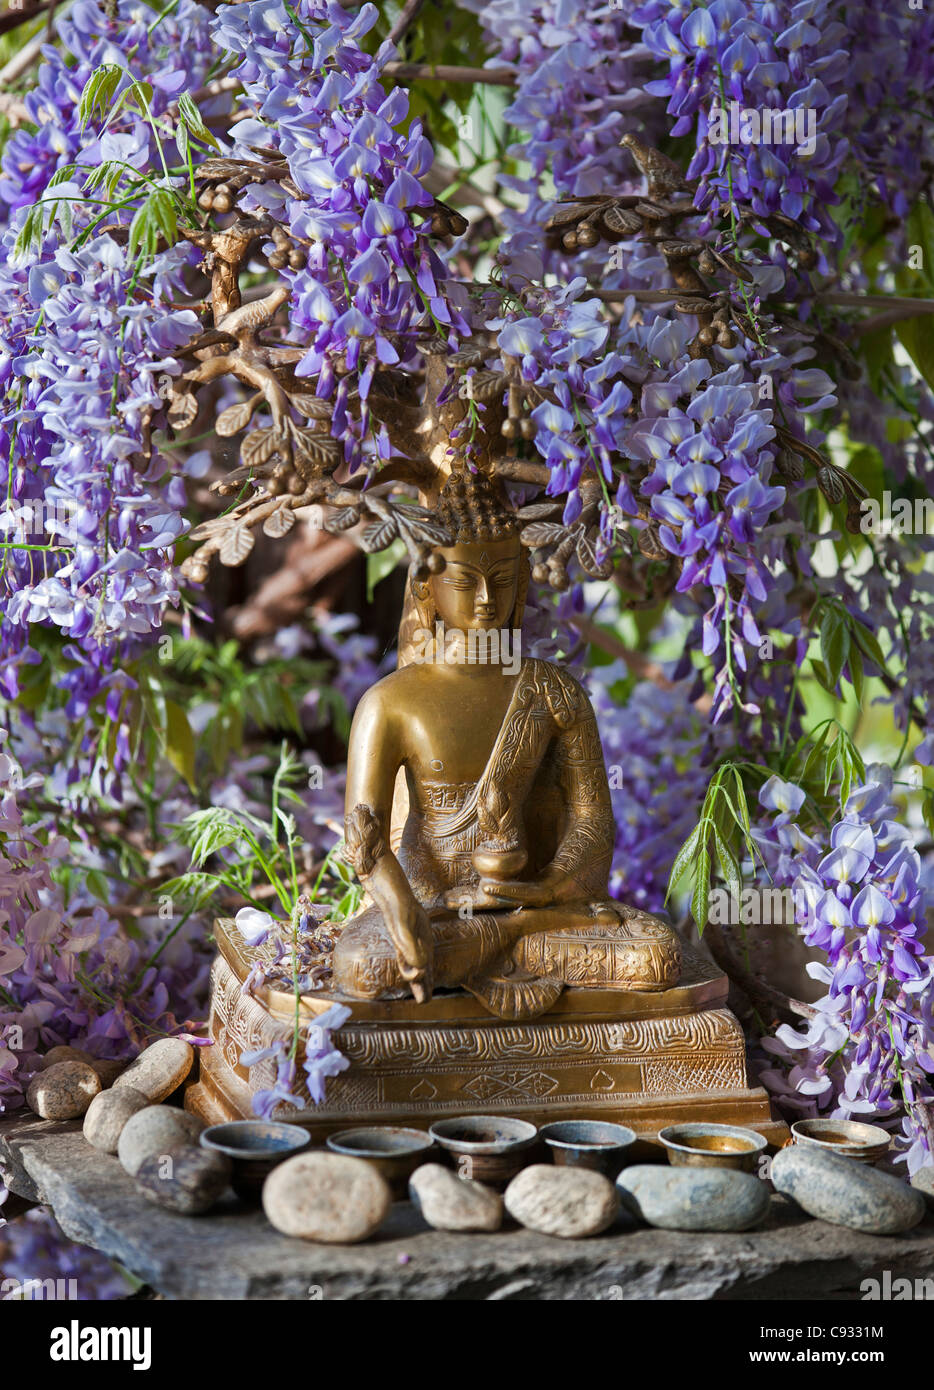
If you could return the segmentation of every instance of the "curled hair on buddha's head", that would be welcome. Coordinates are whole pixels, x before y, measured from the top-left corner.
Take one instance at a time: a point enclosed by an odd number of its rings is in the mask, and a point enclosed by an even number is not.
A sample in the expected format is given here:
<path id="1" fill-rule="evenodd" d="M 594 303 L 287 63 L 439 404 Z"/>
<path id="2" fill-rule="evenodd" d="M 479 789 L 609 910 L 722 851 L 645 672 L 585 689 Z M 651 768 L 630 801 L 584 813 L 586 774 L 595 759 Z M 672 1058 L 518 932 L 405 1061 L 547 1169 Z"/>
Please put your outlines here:
<path id="1" fill-rule="evenodd" d="M 438 506 L 439 518 L 455 544 L 506 539 L 518 535 L 518 523 L 514 512 L 510 509 L 496 483 L 483 473 L 455 470 L 448 476 L 439 495 Z"/>

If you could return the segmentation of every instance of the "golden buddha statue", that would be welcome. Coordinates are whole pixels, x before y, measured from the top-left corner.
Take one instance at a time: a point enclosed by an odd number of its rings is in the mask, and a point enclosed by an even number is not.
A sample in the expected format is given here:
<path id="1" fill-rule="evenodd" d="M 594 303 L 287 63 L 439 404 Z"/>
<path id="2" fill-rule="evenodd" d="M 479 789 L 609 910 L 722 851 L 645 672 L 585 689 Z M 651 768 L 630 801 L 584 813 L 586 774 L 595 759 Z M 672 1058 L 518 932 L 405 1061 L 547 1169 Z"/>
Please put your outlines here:
<path id="1" fill-rule="evenodd" d="M 532 1120 L 596 1117 L 629 1124 L 642 1136 L 682 1118 L 751 1124 L 782 1142 L 788 1133 L 770 1119 L 767 1093 L 748 1084 L 742 1028 L 726 1006 L 728 979 L 690 948 L 663 921 L 608 898 L 608 878 L 615 835 L 610 794 L 595 716 L 580 683 L 551 661 L 520 657 L 519 634 L 529 574 L 515 519 L 486 477 L 457 470 L 446 481 L 436 508 L 450 541 L 411 573 L 397 670 L 371 688 L 357 708 L 350 736 L 346 801 L 346 853 L 367 891 L 360 913 L 342 927 L 332 957 L 329 987 L 297 996 L 285 983 L 263 978 L 276 944 L 250 945 L 231 919 L 217 919 L 209 1028 L 212 1046 L 199 1051 L 199 1073 L 186 1092 L 186 1107 L 210 1122 L 250 1116 L 255 1095 L 276 1083 L 274 1059 L 244 1065 L 243 1054 L 294 1041 L 296 1021 L 304 1028 L 338 1002 L 351 1010 L 336 1039 L 350 1066 L 329 1080 L 326 1098 L 290 1116 L 319 1139 L 351 1124 L 425 1125 L 442 1115 L 507 1114 Z"/>
<path id="2" fill-rule="evenodd" d="M 411 579 L 415 624 L 401 651 L 399 668 L 372 687 L 358 706 L 350 736 L 346 800 L 346 852 L 368 894 L 362 912 L 344 927 L 332 959 L 334 988 L 356 999 L 431 998 L 433 989 L 463 986 L 492 1014 L 505 1019 L 532 1019 L 551 1007 L 566 984 L 587 988 L 654 991 L 677 983 L 682 955 L 676 933 L 659 919 L 608 898 L 608 879 L 615 836 L 609 787 L 594 713 L 582 686 L 558 665 L 535 658 L 518 659 L 528 568 L 514 516 L 500 501 L 486 475 L 453 472 L 440 493 L 439 518 L 455 543 L 439 550 L 426 577 Z"/>

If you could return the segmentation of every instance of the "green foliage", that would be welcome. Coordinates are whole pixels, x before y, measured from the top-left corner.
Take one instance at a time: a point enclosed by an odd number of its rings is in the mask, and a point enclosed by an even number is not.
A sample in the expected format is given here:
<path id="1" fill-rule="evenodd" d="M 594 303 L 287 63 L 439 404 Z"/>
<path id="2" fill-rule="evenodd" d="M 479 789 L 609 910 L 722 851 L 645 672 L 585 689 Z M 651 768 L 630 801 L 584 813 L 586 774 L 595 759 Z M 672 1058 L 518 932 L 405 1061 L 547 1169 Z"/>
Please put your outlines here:
<path id="1" fill-rule="evenodd" d="M 921 264 L 917 268 L 902 270 L 896 276 L 896 284 L 901 292 L 928 298 L 934 297 L 934 212 L 926 202 L 919 202 L 909 215 L 907 233 L 908 246 L 920 248 Z M 931 315 L 920 316 L 901 320 L 896 325 L 897 336 L 911 358 L 919 373 L 928 385 L 934 388 L 934 332 Z"/>
<path id="2" fill-rule="evenodd" d="M 788 756 L 782 775 L 802 787 L 818 817 L 826 823 L 838 807 L 842 811 L 854 783 L 865 781 L 866 771 L 864 762 L 851 736 L 836 718 L 827 718 L 801 737 Z"/>
<path id="3" fill-rule="evenodd" d="M 752 862 L 759 854 L 751 833 L 751 824 L 741 766 L 726 761 L 716 770 L 708 786 L 698 823 L 676 857 L 670 874 L 666 900 L 690 872 L 693 884 L 690 912 L 701 935 L 708 921 L 711 874 L 715 861 L 727 886 L 739 893 L 742 884 L 741 859 L 744 853 Z"/>
<path id="4" fill-rule="evenodd" d="M 124 68 L 105 62 L 89 76 L 82 91 L 77 113 L 83 130 L 92 125 L 102 131 L 123 111 L 132 111 L 150 125 L 161 165 L 161 177 L 140 170 L 122 160 L 106 160 L 95 166 L 71 163 L 57 170 L 48 184 L 50 192 L 28 210 L 16 240 L 17 255 L 35 254 L 56 223 L 67 241 L 72 238 L 74 203 L 89 204 L 99 209 L 73 243 L 79 247 L 102 223 L 122 220 L 120 214 L 132 212 L 128 236 L 128 259 L 135 264 L 135 275 L 155 256 L 161 242 L 171 246 L 177 242 L 179 225 L 197 225 L 198 211 L 194 198 L 193 155 L 203 153 L 199 147 L 219 147 L 190 95 L 184 92 L 178 99 L 179 120 L 174 124 L 164 116 L 158 126 L 151 113 L 152 88 L 148 82 L 126 79 Z M 165 142 L 174 141 L 185 162 L 182 168 L 169 169 L 165 155 Z M 55 196 L 50 190 L 75 180 L 80 183 L 81 195 Z"/>
<path id="5" fill-rule="evenodd" d="M 812 657 L 811 664 L 817 680 L 829 694 L 835 695 L 838 691 L 844 666 L 848 666 L 857 701 L 861 703 L 864 689 L 863 658 L 868 658 L 882 673 L 887 670 L 886 660 L 875 634 L 852 614 L 838 598 L 830 596 L 820 599 L 812 616 L 812 625 L 819 631 L 821 659 Z"/>
<path id="6" fill-rule="evenodd" d="M 434 0 L 424 6 L 405 34 L 401 57 L 406 61 L 436 65 L 467 65 L 482 66 L 487 56 L 478 17 L 452 0 Z M 409 122 L 420 119 L 435 141 L 451 150 L 458 148 L 460 123 L 452 116 L 450 105 L 464 117 L 472 106 L 475 90 L 473 84 L 426 81 L 411 85 L 410 89 Z M 371 35 L 375 43 L 382 41 L 403 10 L 401 0 L 389 0 L 381 8 L 384 20 Z"/>
<path id="7" fill-rule="evenodd" d="M 271 659 L 260 666 L 251 666 L 240 657 L 238 644 L 231 639 L 217 647 L 199 637 L 187 639 L 171 636 L 141 662 L 137 676 L 141 695 L 131 723 L 136 747 L 169 752 L 172 765 L 194 785 L 195 759 L 199 753 L 212 775 L 221 775 L 235 756 L 241 754 L 250 725 L 263 734 L 304 736 L 298 706 L 307 691 L 315 688 L 338 733 L 345 738 L 349 730 L 349 714 L 343 697 L 328 682 L 328 664 L 299 658 Z M 188 722 L 187 711 L 195 704 L 207 704 L 212 710 L 196 749 L 184 727 Z"/>
<path id="8" fill-rule="evenodd" d="M 404 562 L 408 554 L 405 542 L 399 537 L 384 550 L 366 554 L 366 585 L 367 601 L 372 602 L 376 586 L 396 569 L 398 565 Z"/>

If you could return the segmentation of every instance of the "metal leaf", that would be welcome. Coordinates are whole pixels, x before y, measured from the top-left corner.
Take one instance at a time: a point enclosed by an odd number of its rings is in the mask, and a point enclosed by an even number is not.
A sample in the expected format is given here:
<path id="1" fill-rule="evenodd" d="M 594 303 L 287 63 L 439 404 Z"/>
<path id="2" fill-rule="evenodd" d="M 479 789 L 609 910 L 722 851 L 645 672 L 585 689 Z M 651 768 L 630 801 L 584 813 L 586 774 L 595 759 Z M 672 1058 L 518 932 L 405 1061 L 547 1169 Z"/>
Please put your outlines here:
<path id="1" fill-rule="evenodd" d="M 272 469 L 265 466 L 256 467 L 244 464 L 232 470 L 221 479 L 216 481 L 210 485 L 210 490 L 223 493 L 238 489 L 239 485 L 248 481 L 258 482 L 271 475 Z"/>
<path id="2" fill-rule="evenodd" d="M 604 225 L 609 231 L 619 234 L 628 234 L 640 231 L 643 225 L 642 219 L 636 213 L 614 205 L 604 210 L 601 215 L 601 219 Z"/>
<path id="3" fill-rule="evenodd" d="M 359 510 L 354 507 L 344 507 L 328 514 L 323 523 L 324 529 L 331 533 L 340 533 L 357 524 L 360 518 Z"/>
<path id="4" fill-rule="evenodd" d="M 517 513 L 518 518 L 524 521 L 531 521 L 538 520 L 553 516 L 560 508 L 560 503 L 554 502 L 540 502 L 530 504 L 519 509 Z"/>
<path id="5" fill-rule="evenodd" d="M 182 430 L 189 427 L 196 418 L 198 411 L 198 403 L 193 393 L 187 392 L 172 395 L 168 410 L 168 419 L 173 428 L 177 430 Z"/>
<path id="6" fill-rule="evenodd" d="M 754 277 L 748 268 L 732 256 L 720 252 L 712 247 L 708 247 L 709 252 L 727 271 L 746 283 L 753 283 Z"/>
<path id="7" fill-rule="evenodd" d="M 360 538 L 361 547 L 368 553 L 374 553 L 387 547 L 397 537 L 398 529 L 395 518 L 391 517 L 368 528 L 362 534 Z"/>
<path id="8" fill-rule="evenodd" d="M 598 577 L 600 571 L 606 567 L 598 561 L 594 545 L 586 533 L 582 532 L 578 538 L 576 548 L 577 556 L 585 572 L 593 577 Z"/>
<path id="9" fill-rule="evenodd" d="M 278 538 L 283 536 L 291 530 L 295 522 L 295 513 L 290 506 L 286 505 L 280 507 L 266 518 L 263 524 L 263 530 L 266 535 L 273 538 Z"/>
<path id="10" fill-rule="evenodd" d="M 535 522 L 523 528 L 520 534 L 521 543 L 528 547 L 535 547 L 559 544 L 567 538 L 568 532 L 566 527 L 557 523 L 544 521 Z"/>
<path id="11" fill-rule="evenodd" d="M 489 402 L 499 397 L 505 390 L 508 384 L 508 378 L 504 373 L 490 370 L 479 370 L 470 377 L 466 378 L 469 397 L 482 402 Z"/>
<path id="12" fill-rule="evenodd" d="M 656 528 L 651 525 L 636 533 L 637 546 L 641 553 L 649 559 L 656 559 L 665 557 L 667 553 L 659 540 Z"/>
<path id="13" fill-rule="evenodd" d="M 591 208 L 579 203 L 572 203 L 560 207 L 549 217 L 544 226 L 546 232 L 579 221 Z"/>
<path id="14" fill-rule="evenodd" d="M 295 431 L 297 445 L 300 453 L 321 467 L 335 466 L 343 460 L 343 448 L 340 441 L 331 436 L 305 429 L 300 429 Z"/>
<path id="15" fill-rule="evenodd" d="M 493 351 L 490 346 L 483 344 L 476 344 L 466 346 L 448 356 L 448 363 L 452 366 L 462 366 L 466 367 L 482 365 L 486 359 Z"/>
<path id="16" fill-rule="evenodd" d="M 695 256 L 701 253 L 705 248 L 703 242 L 699 240 L 691 240 L 687 241 L 667 241 L 660 243 L 660 248 L 666 257 L 677 259 L 681 259 Z"/>
<path id="17" fill-rule="evenodd" d="M 254 547 L 255 539 L 253 531 L 243 524 L 238 524 L 230 529 L 224 539 L 219 551 L 219 557 L 222 564 L 229 567 L 236 567 L 244 562 Z"/>
<path id="18" fill-rule="evenodd" d="M 828 501 L 833 504 L 841 502 L 844 497 L 844 486 L 836 471 L 828 465 L 818 469 L 817 478 L 818 487 Z"/>
<path id="19" fill-rule="evenodd" d="M 241 457 L 245 465 L 254 467 L 265 462 L 278 452 L 284 456 L 285 448 L 285 441 L 278 431 L 271 429 L 256 429 L 244 438 L 241 447 Z"/>
<path id="20" fill-rule="evenodd" d="M 643 200 L 636 204 L 634 211 L 644 218 L 651 220 L 662 220 L 670 215 L 669 210 L 663 206 Z"/>
<path id="21" fill-rule="evenodd" d="M 256 397 L 248 401 L 240 402 L 225 409 L 218 416 L 215 423 L 215 430 L 218 435 L 225 436 L 235 435 L 248 425 L 255 409 Z"/>
<path id="22" fill-rule="evenodd" d="M 399 528 L 406 531 L 413 540 L 434 545 L 449 545 L 453 544 L 453 538 L 436 519 L 431 518 L 430 514 L 414 518 L 405 517 L 405 509 L 398 507 L 394 507 L 393 512 L 397 516 Z"/>
<path id="23" fill-rule="evenodd" d="M 330 420 L 333 410 L 332 403 L 328 401 L 311 394 L 304 393 L 290 396 L 290 403 L 303 415 L 307 418 L 312 418 L 320 420 Z"/>

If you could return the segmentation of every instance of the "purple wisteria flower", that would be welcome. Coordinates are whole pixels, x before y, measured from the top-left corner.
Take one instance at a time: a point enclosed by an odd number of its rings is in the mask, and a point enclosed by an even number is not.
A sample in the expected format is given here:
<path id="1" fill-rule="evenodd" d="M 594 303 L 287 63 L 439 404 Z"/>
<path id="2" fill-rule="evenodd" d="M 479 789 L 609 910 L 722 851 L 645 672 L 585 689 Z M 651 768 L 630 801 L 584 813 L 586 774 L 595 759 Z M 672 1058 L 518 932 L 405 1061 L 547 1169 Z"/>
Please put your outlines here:
<path id="1" fill-rule="evenodd" d="M 809 973 L 827 986 L 828 993 L 816 1003 L 814 1016 L 799 1030 L 783 1024 L 762 1045 L 779 1064 L 762 1075 L 786 1106 L 812 1114 L 817 1106 L 831 1114 L 887 1120 L 902 1116 L 902 1153 L 911 1174 L 933 1162 L 930 1109 L 934 1101 L 934 959 L 924 953 L 927 895 L 921 881 L 921 863 L 907 830 L 894 819 L 891 769 L 870 767 L 866 784 L 853 788 L 824 845 L 805 834 L 792 820 L 803 804 L 800 788 L 773 777 L 761 790 L 760 803 L 775 814 L 756 836 L 775 884 L 792 888 L 798 904 L 798 930 L 808 946 L 819 948 L 827 960 L 810 964 Z"/>
<path id="2" fill-rule="evenodd" d="M 325 1098 L 326 1079 L 347 1069 L 351 1063 L 334 1045 L 331 1034 L 342 1026 L 351 1015 L 350 1008 L 334 1003 L 305 1028 L 302 1069 L 305 1073 L 304 1082 L 300 1077 L 293 1046 L 287 1040 L 279 1040 L 264 1048 L 241 1052 L 240 1063 L 248 1068 L 260 1067 L 259 1079 L 271 1079 L 272 1085 L 259 1087 L 254 1093 L 252 1101 L 254 1113 L 263 1118 L 273 1118 L 281 1105 L 303 1110 L 308 1106 L 301 1090 L 304 1085 L 313 1105 L 322 1104 Z"/>
<path id="3" fill-rule="evenodd" d="M 259 115 L 234 125 L 232 153 L 253 160 L 255 147 L 276 148 L 288 162 L 290 179 L 301 192 L 297 198 L 273 183 L 243 197 L 240 204 L 282 212 L 294 234 L 313 243 L 304 268 L 282 272 L 291 289 L 289 312 L 296 338 L 306 346 L 295 373 L 315 379 L 317 395 L 334 401 L 333 432 L 343 440 L 346 458 L 352 465 L 389 456 L 388 431 L 370 415 L 368 396 L 377 365 L 414 364 L 420 338 L 443 333 L 453 345 L 468 329 L 463 288 L 454 284 L 428 239 L 426 212 L 434 204 L 422 181 L 433 161 L 433 151 L 417 120 L 402 134 L 409 98 L 400 87 L 387 93 L 380 80 L 381 67 L 394 51 L 386 45 L 373 57 L 359 45 L 379 17 L 375 6 L 367 3 L 352 15 L 330 0 L 300 0 L 294 11 L 278 0 L 259 0 L 255 3 L 220 7 L 214 25 L 214 41 L 242 59 L 235 69 Z M 350 382 L 359 390 L 359 406 L 348 410 Z"/>

